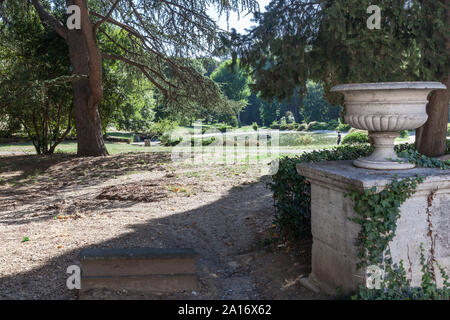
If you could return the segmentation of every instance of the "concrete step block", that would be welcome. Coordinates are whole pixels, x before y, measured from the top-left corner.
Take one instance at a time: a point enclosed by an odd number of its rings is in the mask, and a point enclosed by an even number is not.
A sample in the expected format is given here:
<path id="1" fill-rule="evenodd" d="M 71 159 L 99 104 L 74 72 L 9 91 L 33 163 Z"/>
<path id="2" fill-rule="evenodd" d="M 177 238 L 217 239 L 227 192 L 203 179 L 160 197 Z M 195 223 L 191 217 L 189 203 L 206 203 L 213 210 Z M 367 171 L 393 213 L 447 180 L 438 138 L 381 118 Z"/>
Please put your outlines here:
<path id="1" fill-rule="evenodd" d="M 186 274 L 195 273 L 195 259 L 190 258 L 188 259 L 135 259 L 123 260 L 119 259 L 97 260 L 85 260 L 82 264 L 82 269 L 83 275 L 87 277 L 104 276 L 122 276 L 133 275 L 174 274 Z"/>
<path id="2" fill-rule="evenodd" d="M 198 290 L 198 279 L 196 274 L 177 274 L 175 275 L 157 275 L 135 276 L 126 276 L 116 277 L 112 276 L 100 277 L 88 277 L 82 276 L 81 281 L 81 288 L 80 293 L 81 295 L 93 289 L 124 290 L 132 292 L 176 292 Z"/>
<path id="3" fill-rule="evenodd" d="M 196 261 L 199 255 L 192 249 L 172 249 L 150 248 L 132 248 L 130 249 L 85 249 L 80 252 L 80 258 L 82 270 L 81 285 L 81 292 L 85 292 L 92 289 L 124 290 L 138 292 L 171 292 L 191 290 L 197 290 Z"/>

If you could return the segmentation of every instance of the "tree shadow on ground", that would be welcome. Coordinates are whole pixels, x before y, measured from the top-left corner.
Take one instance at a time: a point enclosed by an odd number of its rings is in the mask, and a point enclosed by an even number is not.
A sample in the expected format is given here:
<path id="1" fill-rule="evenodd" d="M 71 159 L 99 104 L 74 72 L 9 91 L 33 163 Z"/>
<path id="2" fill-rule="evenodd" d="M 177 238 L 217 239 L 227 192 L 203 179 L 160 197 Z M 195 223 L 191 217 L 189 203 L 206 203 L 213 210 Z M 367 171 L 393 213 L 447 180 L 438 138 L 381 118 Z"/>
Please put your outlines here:
<path id="1" fill-rule="evenodd" d="M 98 243 L 81 246 L 57 256 L 37 268 L 0 278 L 0 299 L 76 299 L 76 292 L 66 289 L 67 267 L 79 263 L 78 255 L 83 248 L 132 248 L 145 247 L 168 248 L 193 248 L 200 254 L 198 269 L 200 289 L 196 295 L 189 293 L 178 295 L 142 295 L 136 297 L 143 299 L 304 299 L 319 299 L 327 297 L 315 294 L 300 286 L 298 280 L 310 272 L 310 243 L 288 248 L 277 248 L 272 253 L 265 250 L 261 244 L 267 234 L 267 229 L 271 227 L 273 217 L 272 196 L 262 183 L 236 186 L 217 200 L 190 210 L 172 214 L 168 212 L 166 218 L 148 219 L 143 223 L 129 225 L 129 233 Z M 126 299 L 128 296 L 112 295 L 112 299 Z"/>
<path id="2" fill-rule="evenodd" d="M 42 211 L 56 205 L 48 203 L 48 198 L 62 191 L 67 192 L 81 190 L 101 184 L 111 179 L 139 172 L 158 171 L 165 172 L 163 165 L 170 161 L 170 154 L 162 153 L 141 153 L 137 154 L 125 154 L 102 157 L 92 157 L 82 158 L 66 154 L 57 154 L 50 156 L 12 156 L 0 157 L 0 212 L 14 211 L 13 215 L 0 215 L 0 223 L 22 224 L 43 219 L 53 218 L 59 211 L 58 204 L 49 215 L 38 215 L 35 211 Z M 128 206 L 122 202 L 111 202 L 99 200 L 98 203 L 106 206 L 110 209 Z M 90 208 L 88 206 L 83 209 L 87 211 L 98 209 L 98 206 Z M 16 207 L 25 205 L 25 209 L 18 211 Z"/>
<path id="3" fill-rule="evenodd" d="M 16 190 L 26 192 L 26 188 L 22 188 L 31 182 L 30 177 L 37 178 L 41 178 L 44 189 L 46 187 L 45 182 L 56 182 L 68 185 L 74 184 L 81 185 L 90 185 L 98 183 L 114 176 L 118 176 L 141 170 L 154 170 L 161 167 L 161 165 L 170 161 L 170 153 L 150 153 L 136 153 L 113 155 L 102 157 L 79 157 L 69 154 L 56 154 L 49 156 L 32 155 L 14 156 L 0 156 L 0 172 L 1 182 L 3 185 L 8 184 Z M 51 175 L 52 181 L 45 180 L 45 175 Z M 8 173 L 14 173 L 9 176 Z"/>

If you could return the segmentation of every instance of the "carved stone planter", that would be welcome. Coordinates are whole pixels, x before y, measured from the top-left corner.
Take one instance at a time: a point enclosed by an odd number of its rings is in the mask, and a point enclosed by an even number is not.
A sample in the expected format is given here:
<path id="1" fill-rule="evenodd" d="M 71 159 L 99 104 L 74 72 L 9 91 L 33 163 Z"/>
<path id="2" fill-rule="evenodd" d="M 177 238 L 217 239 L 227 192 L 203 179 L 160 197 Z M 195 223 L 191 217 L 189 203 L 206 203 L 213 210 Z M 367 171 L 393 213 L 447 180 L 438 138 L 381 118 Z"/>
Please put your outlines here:
<path id="1" fill-rule="evenodd" d="M 405 130 L 413 130 L 422 126 L 426 123 L 428 116 L 426 112 L 427 98 L 430 92 L 434 90 L 446 89 L 446 86 L 438 82 L 393 82 L 388 83 L 345 84 L 333 87 L 331 91 L 344 93 L 346 110 L 345 118 L 346 122 L 355 128 L 369 131 L 369 136 L 374 140 L 375 151 L 368 157 L 355 160 L 353 164 L 357 167 L 369 169 L 387 170 L 410 169 L 416 166 L 410 163 L 400 163 L 394 149 L 394 140 L 399 136 L 398 131 Z"/>

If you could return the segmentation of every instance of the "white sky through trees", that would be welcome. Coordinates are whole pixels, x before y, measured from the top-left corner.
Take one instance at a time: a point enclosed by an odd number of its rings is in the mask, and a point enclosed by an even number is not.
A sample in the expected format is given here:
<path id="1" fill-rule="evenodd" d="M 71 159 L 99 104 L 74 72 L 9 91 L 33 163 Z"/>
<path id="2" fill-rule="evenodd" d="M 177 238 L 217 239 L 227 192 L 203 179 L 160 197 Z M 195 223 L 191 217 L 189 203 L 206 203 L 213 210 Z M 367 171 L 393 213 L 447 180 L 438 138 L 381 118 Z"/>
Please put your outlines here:
<path id="1" fill-rule="evenodd" d="M 211 7 L 208 12 L 209 16 L 216 21 L 221 29 L 225 30 L 229 29 L 231 31 L 232 28 L 236 29 L 237 32 L 242 34 L 246 33 L 244 29 L 249 29 L 250 27 L 255 25 L 255 23 L 251 21 L 253 18 L 253 13 L 247 14 L 247 12 L 242 12 L 239 17 L 237 13 L 230 13 L 228 24 L 227 23 L 226 15 L 224 13 L 220 18 L 215 8 Z M 270 3 L 270 0 L 256 0 L 259 4 L 261 12 L 264 12 L 265 7 Z"/>

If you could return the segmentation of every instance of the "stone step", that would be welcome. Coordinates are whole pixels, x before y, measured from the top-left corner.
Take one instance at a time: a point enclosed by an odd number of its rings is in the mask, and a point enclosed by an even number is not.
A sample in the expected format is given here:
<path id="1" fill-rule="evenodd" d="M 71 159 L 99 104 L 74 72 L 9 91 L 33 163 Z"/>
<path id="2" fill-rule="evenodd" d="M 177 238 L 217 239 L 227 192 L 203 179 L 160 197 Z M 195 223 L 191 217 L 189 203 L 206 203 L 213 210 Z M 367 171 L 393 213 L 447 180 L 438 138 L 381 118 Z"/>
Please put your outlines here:
<path id="1" fill-rule="evenodd" d="M 85 249 L 80 252 L 80 258 L 82 270 L 81 285 L 81 293 L 93 289 L 124 290 L 138 292 L 171 292 L 191 290 L 197 289 L 196 262 L 198 255 L 194 250 L 190 249 L 133 248 L 134 249 Z"/>
<path id="2" fill-rule="evenodd" d="M 88 292 L 93 289 L 105 289 L 113 291 L 117 291 L 126 290 L 133 293 L 140 292 L 176 292 L 198 290 L 198 280 L 196 274 L 182 274 L 166 275 L 162 275 L 123 276 L 118 277 L 110 276 L 87 277 L 83 276 L 81 278 L 81 288 L 80 293 L 83 294 Z"/>

